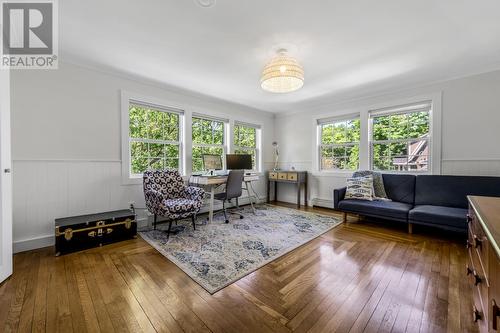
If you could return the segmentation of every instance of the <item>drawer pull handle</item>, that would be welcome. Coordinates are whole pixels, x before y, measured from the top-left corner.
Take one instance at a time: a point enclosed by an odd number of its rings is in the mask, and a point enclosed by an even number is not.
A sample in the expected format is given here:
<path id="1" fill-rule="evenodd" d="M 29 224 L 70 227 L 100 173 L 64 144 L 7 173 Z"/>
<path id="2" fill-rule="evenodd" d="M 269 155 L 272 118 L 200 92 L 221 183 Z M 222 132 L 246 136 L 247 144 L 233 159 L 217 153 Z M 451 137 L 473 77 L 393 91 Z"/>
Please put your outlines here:
<path id="1" fill-rule="evenodd" d="M 474 234 L 473 237 L 474 242 L 474 246 L 477 250 L 477 248 L 481 248 L 482 246 L 482 241 L 478 236 Z"/>
<path id="2" fill-rule="evenodd" d="M 476 322 L 477 322 L 482 319 L 482 316 L 479 310 L 474 306 L 473 307 L 473 321 Z"/>
<path id="3" fill-rule="evenodd" d="M 497 330 L 498 327 L 497 322 L 497 317 L 499 317 L 500 315 L 500 309 L 496 303 L 495 300 L 492 300 L 492 328 L 493 330 Z"/>
<path id="4" fill-rule="evenodd" d="M 481 277 L 479 276 L 475 270 L 473 272 L 474 280 L 474 284 L 475 286 L 479 285 L 482 281 Z"/>

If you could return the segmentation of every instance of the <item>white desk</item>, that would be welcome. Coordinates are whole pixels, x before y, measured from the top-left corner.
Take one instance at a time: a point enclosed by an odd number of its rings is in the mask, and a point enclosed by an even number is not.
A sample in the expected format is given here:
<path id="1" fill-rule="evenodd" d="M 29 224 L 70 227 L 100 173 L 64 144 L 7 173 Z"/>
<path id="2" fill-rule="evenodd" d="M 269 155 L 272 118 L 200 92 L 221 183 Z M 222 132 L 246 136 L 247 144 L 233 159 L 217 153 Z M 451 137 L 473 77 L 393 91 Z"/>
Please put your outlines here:
<path id="1" fill-rule="evenodd" d="M 212 223 L 213 219 L 214 207 L 214 200 L 215 188 L 227 182 L 227 175 L 222 176 L 218 175 L 211 176 L 209 175 L 194 175 L 190 177 L 189 182 L 191 184 L 199 185 L 208 186 L 210 190 L 209 191 L 210 196 L 209 203 L 209 223 Z M 249 175 L 244 175 L 243 183 L 245 184 L 245 190 L 247 191 L 251 206 L 254 213 L 255 211 L 252 198 L 258 200 L 259 198 L 253 187 L 251 183 L 258 180 L 259 176 L 255 174 L 251 174 Z"/>

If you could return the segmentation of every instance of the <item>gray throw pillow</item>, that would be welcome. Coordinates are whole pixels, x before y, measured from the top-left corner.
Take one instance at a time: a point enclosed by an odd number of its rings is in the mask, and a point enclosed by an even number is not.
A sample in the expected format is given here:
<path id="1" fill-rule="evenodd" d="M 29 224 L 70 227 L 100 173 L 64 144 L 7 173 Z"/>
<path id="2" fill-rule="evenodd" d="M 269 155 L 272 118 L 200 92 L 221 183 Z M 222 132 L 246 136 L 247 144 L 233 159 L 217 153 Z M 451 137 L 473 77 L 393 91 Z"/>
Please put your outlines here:
<path id="1" fill-rule="evenodd" d="M 384 199 L 388 199 L 387 193 L 386 193 L 383 181 L 383 178 L 381 173 L 368 170 L 360 170 L 362 171 L 357 171 L 353 173 L 353 178 L 361 177 L 372 176 L 373 179 L 374 197 Z"/>

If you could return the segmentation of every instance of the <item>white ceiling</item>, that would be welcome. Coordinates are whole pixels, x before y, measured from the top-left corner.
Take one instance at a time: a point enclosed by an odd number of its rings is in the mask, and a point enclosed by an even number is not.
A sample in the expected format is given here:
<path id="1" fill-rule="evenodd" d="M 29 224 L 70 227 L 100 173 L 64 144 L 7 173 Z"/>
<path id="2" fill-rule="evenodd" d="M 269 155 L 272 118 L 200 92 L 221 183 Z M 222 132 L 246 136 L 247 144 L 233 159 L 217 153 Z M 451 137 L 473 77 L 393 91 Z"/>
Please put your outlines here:
<path id="1" fill-rule="evenodd" d="M 165 84 L 268 111 L 279 112 L 303 110 L 310 106 L 328 101 L 343 100 L 429 82 L 500 68 L 500 0 L 415 0 L 350 1 L 304 0 L 218 0 L 214 8 L 202 8 L 193 0 L 60 0 L 60 45 L 62 58 L 111 69 Z M 272 50 L 279 44 L 293 45 L 294 55 L 305 67 L 305 86 L 299 91 L 283 95 L 264 92 L 260 87 L 260 71 L 273 54 Z"/>

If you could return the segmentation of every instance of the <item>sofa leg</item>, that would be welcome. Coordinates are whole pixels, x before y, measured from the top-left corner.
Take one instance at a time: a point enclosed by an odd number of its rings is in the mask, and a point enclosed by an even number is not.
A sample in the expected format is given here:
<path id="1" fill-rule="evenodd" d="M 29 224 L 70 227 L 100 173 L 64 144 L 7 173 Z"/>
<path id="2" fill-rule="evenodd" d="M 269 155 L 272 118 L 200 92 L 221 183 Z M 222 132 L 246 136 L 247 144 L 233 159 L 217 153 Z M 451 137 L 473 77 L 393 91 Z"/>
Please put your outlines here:
<path id="1" fill-rule="evenodd" d="M 348 213 L 344 212 L 342 214 L 342 221 L 343 223 L 347 223 L 347 214 Z"/>
<path id="2" fill-rule="evenodd" d="M 411 234 L 413 233 L 413 225 L 414 224 L 410 223 L 408 225 L 408 233 Z"/>

